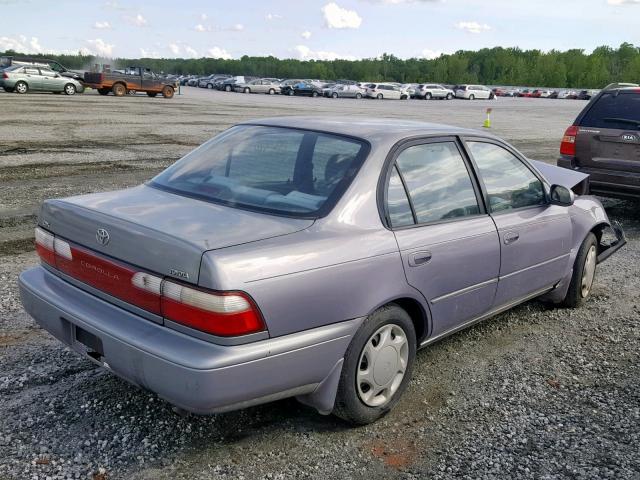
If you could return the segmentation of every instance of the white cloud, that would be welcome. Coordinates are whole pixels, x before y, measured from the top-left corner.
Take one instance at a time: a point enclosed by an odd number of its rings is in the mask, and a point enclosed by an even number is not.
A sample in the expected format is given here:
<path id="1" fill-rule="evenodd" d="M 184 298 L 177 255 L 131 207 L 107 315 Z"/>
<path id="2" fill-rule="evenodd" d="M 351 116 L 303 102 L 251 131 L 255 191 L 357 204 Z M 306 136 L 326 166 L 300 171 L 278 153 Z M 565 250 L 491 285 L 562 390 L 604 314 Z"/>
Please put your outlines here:
<path id="1" fill-rule="evenodd" d="M 160 55 L 157 51 L 153 50 L 147 50 L 143 48 L 139 49 L 141 57 L 146 58 L 158 58 L 161 56 Z"/>
<path id="2" fill-rule="evenodd" d="M 386 4 L 393 5 L 413 3 L 437 3 L 442 0 L 366 0 L 370 3 L 379 4 Z"/>
<path id="3" fill-rule="evenodd" d="M 172 54 L 176 56 L 180 55 L 181 51 L 181 50 L 180 46 L 174 43 L 172 43 L 168 45 L 168 47 Z"/>
<path id="4" fill-rule="evenodd" d="M 281 15 L 277 14 L 267 13 L 269 14 L 265 15 L 265 19 L 269 21 L 281 19 L 283 18 Z"/>
<path id="5" fill-rule="evenodd" d="M 321 51 L 316 51 L 312 50 L 308 47 L 303 45 L 297 45 L 294 49 L 297 54 L 299 59 L 304 60 L 309 60 L 313 59 L 320 60 L 332 60 L 336 59 L 355 60 L 356 58 L 355 56 L 336 53 L 337 52 Z"/>
<path id="6" fill-rule="evenodd" d="M 200 16 L 200 18 L 202 21 L 206 21 L 208 19 L 208 15 L 206 13 L 202 13 Z"/>
<path id="7" fill-rule="evenodd" d="M 195 31 L 200 32 L 206 32 L 211 31 L 211 27 L 210 26 L 206 26 L 202 24 L 197 24 L 194 28 Z"/>
<path id="8" fill-rule="evenodd" d="M 104 5 L 105 8 L 117 10 L 126 10 L 126 8 L 122 6 L 116 1 L 106 1 Z"/>
<path id="9" fill-rule="evenodd" d="M 226 50 L 219 47 L 214 47 L 207 50 L 207 52 L 208 56 L 213 58 L 230 59 L 232 58 L 231 54 L 229 54 Z"/>
<path id="10" fill-rule="evenodd" d="M 305 39 L 309 39 L 312 35 L 313 34 L 309 31 L 305 31 L 301 33 L 301 37 Z"/>
<path id="11" fill-rule="evenodd" d="M 87 44 L 89 45 L 88 51 L 95 55 L 107 57 L 112 57 L 115 45 L 107 43 L 98 37 L 97 39 L 87 40 Z"/>
<path id="12" fill-rule="evenodd" d="M 629 5 L 640 4 L 640 0 L 607 0 L 607 4 L 617 6 L 622 5 Z"/>
<path id="13" fill-rule="evenodd" d="M 421 53 L 422 57 L 429 60 L 434 59 L 439 57 L 444 53 L 441 51 L 436 51 L 429 49 L 423 49 Z"/>
<path id="14" fill-rule="evenodd" d="M 230 28 L 233 31 L 243 31 L 244 29 L 244 25 L 239 23 L 235 24 Z"/>
<path id="15" fill-rule="evenodd" d="M 462 21 L 455 24 L 456 29 L 464 30 L 470 33 L 474 33 L 475 34 L 491 30 L 491 27 L 485 23 L 486 24 L 481 24 L 475 21 Z"/>
<path id="16" fill-rule="evenodd" d="M 326 27 L 332 29 L 355 29 L 359 28 L 362 22 L 362 19 L 356 11 L 343 8 L 338 5 L 334 2 L 330 2 L 325 5 L 321 9 L 323 13 Z"/>
<path id="17" fill-rule="evenodd" d="M 17 37 L 12 37 L 0 36 L 0 51 L 12 50 L 23 53 L 42 53 L 43 49 L 41 46 L 37 37 L 31 37 L 29 40 L 25 35 L 20 35 Z"/>
<path id="18" fill-rule="evenodd" d="M 139 27 L 144 27 L 148 25 L 147 19 L 139 13 L 137 15 L 133 16 L 126 16 L 124 17 L 125 21 L 126 21 L 132 25 Z"/>
<path id="19" fill-rule="evenodd" d="M 95 29 L 104 30 L 109 30 L 112 28 L 111 25 L 108 21 L 96 21 L 94 24 L 93 28 Z"/>
<path id="20" fill-rule="evenodd" d="M 197 51 L 190 46 L 185 46 L 185 52 L 187 56 L 193 58 L 197 58 L 198 56 L 198 55 Z"/>

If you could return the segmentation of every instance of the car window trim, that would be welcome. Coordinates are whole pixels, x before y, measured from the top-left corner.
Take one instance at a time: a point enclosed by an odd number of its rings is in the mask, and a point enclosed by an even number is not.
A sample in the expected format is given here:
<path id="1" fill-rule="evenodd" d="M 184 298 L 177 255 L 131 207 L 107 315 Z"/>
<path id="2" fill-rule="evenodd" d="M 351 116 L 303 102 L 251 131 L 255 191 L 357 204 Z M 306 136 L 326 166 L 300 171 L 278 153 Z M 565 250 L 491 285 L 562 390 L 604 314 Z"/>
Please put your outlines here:
<path id="1" fill-rule="evenodd" d="M 481 189 L 469 158 L 458 135 L 437 135 L 435 136 L 416 136 L 403 139 L 392 146 L 385 160 L 378 182 L 377 202 L 380 218 L 385 228 L 392 231 L 413 228 L 417 228 L 456 221 L 462 221 L 488 215 L 487 205 L 484 198 L 484 193 Z M 448 143 L 454 143 L 459 152 L 469 176 L 479 209 L 478 214 L 448 219 L 444 219 L 428 222 L 418 223 L 412 199 L 407 189 L 401 170 L 397 169 L 404 187 L 414 218 L 414 224 L 397 227 L 391 225 L 387 202 L 387 188 L 393 167 L 396 166 L 397 157 L 406 149 L 414 146 L 435 143 Z"/>
<path id="2" fill-rule="evenodd" d="M 510 145 L 497 139 L 471 135 L 465 135 L 460 137 L 461 143 L 476 173 L 483 197 L 487 213 L 492 216 L 506 214 L 535 208 L 546 207 L 550 205 L 549 191 L 550 187 L 549 183 L 528 161 L 523 155 Z M 542 184 L 545 202 L 537 205 L 532 205 L 495 212 L 492 211 L 487 191 L 478 166 L 471 152 L 470 148 L 467 144 L 468 142 L 489 143 L 503 148 L 516 157 Z"/>

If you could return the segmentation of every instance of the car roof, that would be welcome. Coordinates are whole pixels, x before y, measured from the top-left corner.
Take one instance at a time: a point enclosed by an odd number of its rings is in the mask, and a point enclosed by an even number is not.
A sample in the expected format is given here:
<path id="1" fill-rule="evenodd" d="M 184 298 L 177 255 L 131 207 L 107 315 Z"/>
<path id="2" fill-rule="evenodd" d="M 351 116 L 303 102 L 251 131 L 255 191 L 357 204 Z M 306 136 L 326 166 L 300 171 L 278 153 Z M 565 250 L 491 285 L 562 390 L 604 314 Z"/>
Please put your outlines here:
<path id="1" fill-rule="evenodd" d="M 408 137 L 421 136 L 456 135 L 469 135 L 496 138 L 492 135 L 476 130 L 462 128 L 449 125 L 397 119 L 363 117 L 287 116 L 257 119 L 240 123 L 242 124 L 272 126 L 303 129 L 356 137 L 366 140 L 398 141 Z"/>

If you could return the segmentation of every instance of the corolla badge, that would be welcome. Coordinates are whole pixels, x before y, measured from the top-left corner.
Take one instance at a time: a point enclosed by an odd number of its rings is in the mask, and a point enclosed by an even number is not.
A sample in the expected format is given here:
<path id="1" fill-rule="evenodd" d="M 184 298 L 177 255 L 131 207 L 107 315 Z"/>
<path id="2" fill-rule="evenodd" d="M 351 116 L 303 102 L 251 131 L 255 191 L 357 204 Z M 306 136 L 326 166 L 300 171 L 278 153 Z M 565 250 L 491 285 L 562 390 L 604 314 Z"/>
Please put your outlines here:
<path id="1" fill-rule="evenodd" d="M 634 142 L 639 140 L 639 138 L 637 135 L 631 134 L 623 134 L 621 137 L 623 141 L 630 142 Z"/>
<path id="2" fill-rule="evenodd" d="M 110 236 L 107 230 L 102 228 L 99 228 L 96 232 L 96 240 L 99 244 L 104 246 L 108 244 L 110 240 Z"/>

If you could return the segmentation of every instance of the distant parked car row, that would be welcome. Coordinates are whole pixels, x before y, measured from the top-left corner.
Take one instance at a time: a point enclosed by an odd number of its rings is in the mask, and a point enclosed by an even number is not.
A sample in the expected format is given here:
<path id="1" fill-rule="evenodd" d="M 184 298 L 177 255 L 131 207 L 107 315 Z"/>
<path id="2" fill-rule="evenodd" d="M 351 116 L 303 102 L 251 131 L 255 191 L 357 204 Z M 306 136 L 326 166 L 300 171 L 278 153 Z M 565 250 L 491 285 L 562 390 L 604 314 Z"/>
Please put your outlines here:
<path id="1" fill-rule="evenodd" d="M 577 90 L 565 89 L 555 90 L 547 89 L 515 88 L 497 87 L 492 89 L 495 95 L 501 97 L 539 98 L 562 99 L 568 99 L 589 100 L 599 92 L 598 90 Z"/>

